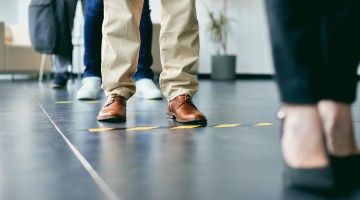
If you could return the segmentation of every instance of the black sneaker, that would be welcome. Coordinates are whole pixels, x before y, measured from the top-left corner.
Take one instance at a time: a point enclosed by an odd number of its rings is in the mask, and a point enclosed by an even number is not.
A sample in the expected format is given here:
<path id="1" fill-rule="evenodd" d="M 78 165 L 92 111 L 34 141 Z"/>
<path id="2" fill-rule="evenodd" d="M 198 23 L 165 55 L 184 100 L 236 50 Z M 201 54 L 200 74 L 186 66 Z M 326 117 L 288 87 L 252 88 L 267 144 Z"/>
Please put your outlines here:
<path id="1" fill-rule="evenodd" d="M 67 72 L 63 72 L 65 73 L 55 73 L 55 75 L 54 79 L 52 83 L 52 88 L 56 89 L 60 89 L 66 87 L 68 79 L 69 79 L 69 73 Z"/>

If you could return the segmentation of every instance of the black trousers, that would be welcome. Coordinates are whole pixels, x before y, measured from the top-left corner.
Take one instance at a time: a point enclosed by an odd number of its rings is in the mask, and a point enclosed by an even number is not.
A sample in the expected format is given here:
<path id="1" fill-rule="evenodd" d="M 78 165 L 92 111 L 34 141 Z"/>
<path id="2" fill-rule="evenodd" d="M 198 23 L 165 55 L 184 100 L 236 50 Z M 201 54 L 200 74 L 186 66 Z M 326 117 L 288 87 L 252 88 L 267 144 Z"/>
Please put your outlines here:
<path id="1" fill-rule="evenodd" d="M 350 103 L 354 102 L 356 98 L 357 78 L 357 70 L 360 60 L 360 0 L 266 0 L 266 3 L 273 49 L 275 68 L 282 101 L 285 103 L 296 104 L 315 104 L 321 100 L 327 99 L 345 103 Z"/>

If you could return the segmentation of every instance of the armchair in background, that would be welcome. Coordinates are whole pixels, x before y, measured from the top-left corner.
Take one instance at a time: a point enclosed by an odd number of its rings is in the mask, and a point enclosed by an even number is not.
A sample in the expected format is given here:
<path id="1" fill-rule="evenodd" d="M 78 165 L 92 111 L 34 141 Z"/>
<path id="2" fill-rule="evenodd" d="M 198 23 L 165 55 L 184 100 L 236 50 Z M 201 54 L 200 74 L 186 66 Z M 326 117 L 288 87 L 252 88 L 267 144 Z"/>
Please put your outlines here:
<path id="1" fill-rule="evenodd" d="M 50 72 L 51 68 L 51 62 L 46 62 L 46 56 L 40 54 L 33 50 L 31 46 L 27 26 L 17 25 L 5 26 L 5 22 L 0 22 L 0 74 L 38 74 L 41 70 L 41 65 L 42 63 L 45 70 Z"/>

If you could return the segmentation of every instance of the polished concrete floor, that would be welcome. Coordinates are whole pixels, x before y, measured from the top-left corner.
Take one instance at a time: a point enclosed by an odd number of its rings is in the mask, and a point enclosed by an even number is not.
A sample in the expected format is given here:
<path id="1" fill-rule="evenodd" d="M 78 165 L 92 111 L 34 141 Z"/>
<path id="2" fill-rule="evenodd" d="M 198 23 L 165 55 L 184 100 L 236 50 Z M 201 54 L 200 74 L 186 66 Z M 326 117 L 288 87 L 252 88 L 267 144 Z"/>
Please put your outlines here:
<path id="1" fill-rule="evenodd" d="M 282 163 L 279 145 L 279 124 L 275 114 L 279 107 L 277 91 L 273 81 L 258 81 L 214 82 L 203 80 L 200 84 L 200 90 L 194 100 L 196 104 L 208 117 L 208 125 L 204 127 L 182 126 L 166 119 L 164 113 L 166 102 L 133 98 L 128 102 L 128 117 L 126 123 L 112 124 L 96 122 L 95 117 L 102 105 L 102 101 L 79 102 L 74 98 L 80 82 L 69 83 L 66 90 L 53 90 L 47 82 L 41 84 L 29 81 L 0 81 L 0 199 L 9 200 L 25 199 L 48 200 L 80 199 L 163 200 L 277 200 L 285 197 L 281 184 Z M 354 104 L 355 127 L 360 134 L 360 102 Z M 306 194 L 293 193 L 288 199 L 302 199 L 312 199 Z M 342 199 L 360 199 L 355 191 Z"/>

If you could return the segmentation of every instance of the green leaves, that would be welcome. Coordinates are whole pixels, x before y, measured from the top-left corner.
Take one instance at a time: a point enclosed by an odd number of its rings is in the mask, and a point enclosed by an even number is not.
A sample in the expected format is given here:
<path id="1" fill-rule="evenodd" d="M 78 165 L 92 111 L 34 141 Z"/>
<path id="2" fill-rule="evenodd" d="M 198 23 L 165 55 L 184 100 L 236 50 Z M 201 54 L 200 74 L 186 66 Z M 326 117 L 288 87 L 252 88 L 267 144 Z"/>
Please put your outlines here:
<path id="1" fill-rule="evenodd" d="M 208 6 L 205 5 L 207 9 L 209 18 L 210 20 L 207 29 L 210 41 L 211 40 L 215 44 L 217 52 L 218 55 L 222 52 L 227 55 L 227 42 L 228 36 L 227 38 L 229 27 L 230 21 L 228 16 L 227 13 L 227 0 L 222 0 L 223 4 L 222 9 L 216 9 L 216 11 L 210 10 Z"/>

